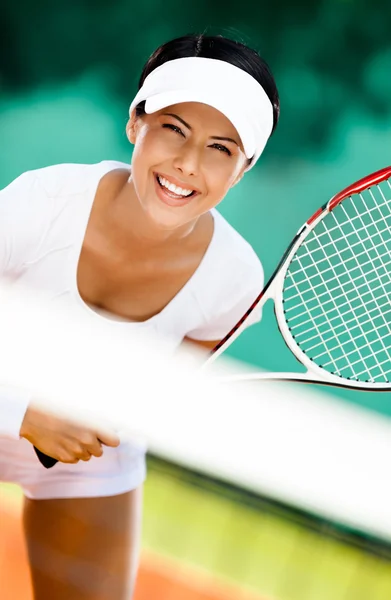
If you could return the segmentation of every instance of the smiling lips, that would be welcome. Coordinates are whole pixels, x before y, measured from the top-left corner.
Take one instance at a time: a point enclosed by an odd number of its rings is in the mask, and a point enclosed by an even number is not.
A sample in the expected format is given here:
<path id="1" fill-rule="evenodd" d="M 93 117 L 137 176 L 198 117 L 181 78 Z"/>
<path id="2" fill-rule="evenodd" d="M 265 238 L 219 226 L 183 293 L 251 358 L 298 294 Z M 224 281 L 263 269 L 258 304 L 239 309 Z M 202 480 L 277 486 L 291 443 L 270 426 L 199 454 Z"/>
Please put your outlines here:
<path id="1" fill-rule="evenodd" d="M 183 188 L 175 184 L 170 180 L 159 174 L 155 173 L 155 180 L 159 198 L 166 204 L 170 206 L 183 206 L 189 203 L 199 192 L 193 189 Z"/>

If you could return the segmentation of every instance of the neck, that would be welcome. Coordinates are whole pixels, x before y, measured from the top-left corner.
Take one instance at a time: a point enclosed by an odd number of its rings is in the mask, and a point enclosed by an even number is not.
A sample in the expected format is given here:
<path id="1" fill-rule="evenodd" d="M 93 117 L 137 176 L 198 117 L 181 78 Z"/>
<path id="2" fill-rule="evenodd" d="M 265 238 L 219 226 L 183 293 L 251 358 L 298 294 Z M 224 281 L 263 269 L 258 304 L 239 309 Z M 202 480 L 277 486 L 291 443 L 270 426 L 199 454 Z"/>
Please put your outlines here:
<path id="1" fill-rule="evenodd" d="M 135 240 L 140 245 L 147 247 L 173 243 L 182 240 L 191 234 L 195 227 L 197 220 L 193 221 L 173 230 L 167 230 L 157 227 L 144 211 L 137 196 L 131 176 L 130 176 L 113 197 L 108 207 L 108 219 L 117 237 L 123 239 L 129 243 L 130 240 Z"/>

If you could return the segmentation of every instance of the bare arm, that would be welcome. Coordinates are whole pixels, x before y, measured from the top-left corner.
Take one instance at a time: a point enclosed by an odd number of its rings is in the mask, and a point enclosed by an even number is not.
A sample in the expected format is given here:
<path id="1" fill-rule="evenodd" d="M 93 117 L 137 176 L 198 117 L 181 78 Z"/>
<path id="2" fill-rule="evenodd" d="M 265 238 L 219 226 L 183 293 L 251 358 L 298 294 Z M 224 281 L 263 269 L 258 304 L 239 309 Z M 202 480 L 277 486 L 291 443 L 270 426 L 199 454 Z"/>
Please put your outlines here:
<path id="1" fill-rule="evenodd" d="M 201 351 L 205 351 L 205 354 L 209 354 L 213 349 L 219 342 L 221 340 L 211 341 L 196 340 L 189 338 L 185 338 L 184 340 L 184 344 L 188 344 L 192 345 L 197 348 Z"/>

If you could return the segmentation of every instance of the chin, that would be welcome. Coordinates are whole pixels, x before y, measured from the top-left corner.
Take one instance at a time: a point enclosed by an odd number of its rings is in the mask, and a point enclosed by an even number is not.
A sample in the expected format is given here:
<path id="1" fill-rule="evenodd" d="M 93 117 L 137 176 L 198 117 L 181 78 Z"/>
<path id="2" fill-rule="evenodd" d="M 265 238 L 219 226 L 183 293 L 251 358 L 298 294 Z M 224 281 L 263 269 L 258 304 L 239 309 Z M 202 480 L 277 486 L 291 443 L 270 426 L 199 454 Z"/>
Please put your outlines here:
<path id="1" fill-rule="evenodd" d="M 156 228 L 165 231 L 171 231 L 179 228 L 184 225 L 192 219 L 182 211 L 182 214 L 179 214 L 181 209 L 162 210 L 161 207 L 153 206 L 148 212 L 148 216 L 151 221 Z"/>

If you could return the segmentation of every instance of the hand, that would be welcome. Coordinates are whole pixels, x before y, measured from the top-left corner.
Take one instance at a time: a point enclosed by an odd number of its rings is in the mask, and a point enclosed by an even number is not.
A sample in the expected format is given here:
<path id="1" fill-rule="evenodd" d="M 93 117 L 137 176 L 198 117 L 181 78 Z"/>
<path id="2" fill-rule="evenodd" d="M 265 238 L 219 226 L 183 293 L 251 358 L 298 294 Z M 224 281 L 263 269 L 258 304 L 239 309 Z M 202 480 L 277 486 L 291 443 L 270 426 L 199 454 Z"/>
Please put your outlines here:
<path id="1" fill-rule="evenodd" d="M 61 462 L 68 463 L 76 463 L 80 460 L 87 461 L 93 456 L 100 457 L 103 453 L 102 445 L 117 447 L 121 441 L 113 428 L 105 426 L 95 426 L 83 425 L 67 417 L 56 415 L 31 402 L 27 410 L 21 427 L 20 436 L 26 439 L 45 454 Z"/>

